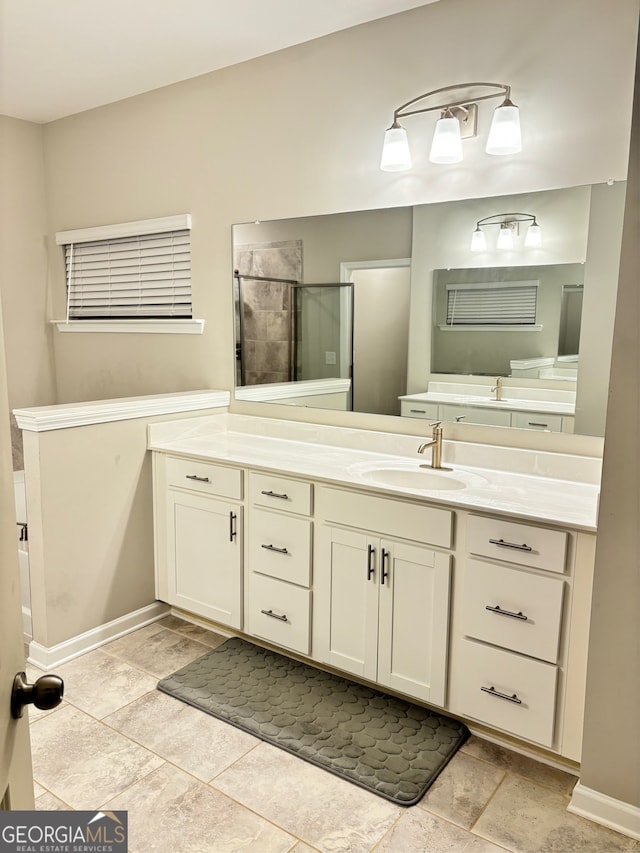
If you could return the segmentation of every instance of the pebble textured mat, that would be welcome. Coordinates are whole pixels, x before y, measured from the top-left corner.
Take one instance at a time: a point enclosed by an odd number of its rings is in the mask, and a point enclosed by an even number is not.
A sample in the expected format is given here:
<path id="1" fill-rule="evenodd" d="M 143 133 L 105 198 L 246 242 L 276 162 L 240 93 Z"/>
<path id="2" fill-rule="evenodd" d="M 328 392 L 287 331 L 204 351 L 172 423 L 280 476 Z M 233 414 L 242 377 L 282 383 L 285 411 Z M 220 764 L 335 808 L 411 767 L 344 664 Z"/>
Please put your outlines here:
<path id="1" fill-rule="evenodd" d="M 157 683 L 158 689 L 287 751 L 400 805 L 410 806 L 420 799 L 469 734 L 464 724 L 440 714 L 266 650 L 238 638 L 234 638 Z"/>

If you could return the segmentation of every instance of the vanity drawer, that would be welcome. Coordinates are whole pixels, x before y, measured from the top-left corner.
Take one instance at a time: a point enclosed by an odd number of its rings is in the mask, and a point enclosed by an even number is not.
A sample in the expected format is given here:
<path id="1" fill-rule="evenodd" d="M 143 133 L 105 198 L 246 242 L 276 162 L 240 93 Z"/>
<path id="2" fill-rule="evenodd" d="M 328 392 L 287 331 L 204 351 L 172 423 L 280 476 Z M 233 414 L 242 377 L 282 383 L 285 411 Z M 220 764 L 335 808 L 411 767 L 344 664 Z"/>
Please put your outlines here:
<path id="1" fill-rule="evenodd" d="M 557 432 L 563 431 L 563 419 L 562 415 L 525 412 L 513 412 L 511 423 L 513 427 L 538 430 L 547 430 Z"/>
<path id="2" fill-rule="evenodd" d="M 411 401 L 401 401 L 401 416 L 417 418 L 422 418 L 435 421 L 438 420 L 438 403 Z"/>
<path id="3" fill-rule="evenodd" d="M 518 569 L 504 567 L 472 560 L 468 560 L 464 570 L 462 601 L 462 627 L 464 635 L 553 663 L 557 661 L 562 613 L 563 596 L 565 583 L 562 579 L 538 575 Z"/>
<path id="4" fill-rule="evenodd" d="M 311 592 L 298 586 L 257 574 L 252 574 L 250 578 L 248 616 L 248 632 L 252 635 L 262 638 L 277 645 L 308 655 L 310 650 Z"/>
<path id="5" fill-rule="evenodd" d="M 471 717 L 489 725 L 548 747 L 553 745 L 555 710 L 557 683 L 557 668 L 552 665 L 502 650 L 489 647 L 470 640 L 462 640 L 460 659 L 452 670 L 450 682 L 450 710 L 454 713 Z"/>
<path id="6" fill-rule="evenodd" d="M 249 495 L 252 503 L 261 506 L 268 506 L 282 511 L 307 515 L 311 515 L 312 487 L 308 482 L 294 480 L 273 475 L 250 472 L 249 477 Z"/>
<path id="7" fill-rule="evenodd" d="M 249 530 L 249 566 L 252 571 L 309 587 L 311 579 L 311 522 L 307 519 L 283 515 L 264 509 L 252 507 L 250 511 Z"/>
<path id="8" fill-rule="evenodd" d="M 467 550 L 474 554 L 558 573 L 563 573 L 565 569 L 567 542 L 567 532 L 554 530 L 504 520 L 471 515 L 468 520 L 467 537 Z"/>
<path id="9" fill-rule="evenodd" d="M 386 535 L 420 542 L 450 549 L 452 544 L 453 526 L 453 513 L 448 510 L 382 497 L 355 493 L 327 487 L 316 487 L 316 517 L 341 525 L 372 531 L 379 535 Z"/>
<path id="10" fill-rule="evenodd" d="M 200 492 L 238 500 L 242 499 L 242 470 L 223 466 L 207 462 L 167 456 L 166 461 L 166 475 L 168 485 Z"/>

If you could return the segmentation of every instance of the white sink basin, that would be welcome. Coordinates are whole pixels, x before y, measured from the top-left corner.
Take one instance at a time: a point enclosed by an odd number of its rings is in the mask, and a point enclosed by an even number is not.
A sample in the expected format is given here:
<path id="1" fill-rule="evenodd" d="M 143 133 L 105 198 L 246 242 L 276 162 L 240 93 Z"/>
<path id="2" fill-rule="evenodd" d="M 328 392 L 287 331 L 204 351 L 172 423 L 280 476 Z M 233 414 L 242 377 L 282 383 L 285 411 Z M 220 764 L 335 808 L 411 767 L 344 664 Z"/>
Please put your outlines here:
<path id="1" fill-rule="evenodd" d="M 425 491 L 456 490 L 479 485 L 486 482 L 484 478 L 474 473 L 443 468 L 439 469 L 433 469 L 416 461 L 403 462 L 399 460 L 394 462 L 367 463 L 351 466 L 350 472 L 364 482 L 385 486 Z"/>

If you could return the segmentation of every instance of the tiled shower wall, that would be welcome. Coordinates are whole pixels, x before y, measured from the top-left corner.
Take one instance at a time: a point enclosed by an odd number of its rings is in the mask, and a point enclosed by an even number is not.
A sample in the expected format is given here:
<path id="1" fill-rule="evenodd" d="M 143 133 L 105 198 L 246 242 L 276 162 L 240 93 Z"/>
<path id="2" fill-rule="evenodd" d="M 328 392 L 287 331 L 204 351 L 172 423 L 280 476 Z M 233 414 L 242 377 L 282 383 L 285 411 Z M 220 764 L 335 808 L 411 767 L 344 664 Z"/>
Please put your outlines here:
<path id="1" fill-rule="evenodd" d="M 289 381 L 291 377 L 290 305 L 290 285 L 272 281 L 256 281 L 242 278 L 241 285 L 244 312 L 244 324 L 241 344 L 244 363 L 244 385 L 250 385 Z M 293 280 L 298 282 L 302 281 L 302 241 L 284 241 L 271 243 L 247 244 L 236 246 L 234 257 L 234 267 L 241 275 Z M 239 297 L 238 288 L 236 283 L 236 317 Z M 236 341 L 239 341 L 238 322 L 236 318 Z M 241 380 L 237 374 L 238 385 Z"/>

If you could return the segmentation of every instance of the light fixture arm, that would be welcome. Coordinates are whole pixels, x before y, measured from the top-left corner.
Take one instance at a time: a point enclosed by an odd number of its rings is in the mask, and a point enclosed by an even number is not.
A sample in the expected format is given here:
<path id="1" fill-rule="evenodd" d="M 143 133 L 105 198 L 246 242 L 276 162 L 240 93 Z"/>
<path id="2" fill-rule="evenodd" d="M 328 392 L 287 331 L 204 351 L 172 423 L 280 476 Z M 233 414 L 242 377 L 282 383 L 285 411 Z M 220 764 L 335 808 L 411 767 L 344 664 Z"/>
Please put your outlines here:
<path id="1" fill-rule="evenodd" d="M 483 218 L 477 221 L 477 228 L 484 225 L 501 225 L 512 222 L 531 222 L 534 226 L 536 223 L 536 218 L 533 214 L 519 213 L 502 213 Z"/>
<path id="2" fill-rule="evenodd" d="M 487 82 L 472 82 L 441 87 L 414 98 L 395 109 L 393 115 L 393 126 L 397 126 L 399 118 L 420 114 L 432 111 L 437 111 L 468 106 L 468 104 L 503 96 L 506 103 L 510 103 L 510 95 L 511 89 L 509 85 Z M 408 108 L 433 96 L 441 93 L 472 89 L 477 87 L 486 87 L 499 90 L 494 92 L 476 96 L 469 95 L 444 103 L 412 110 Z"/>

